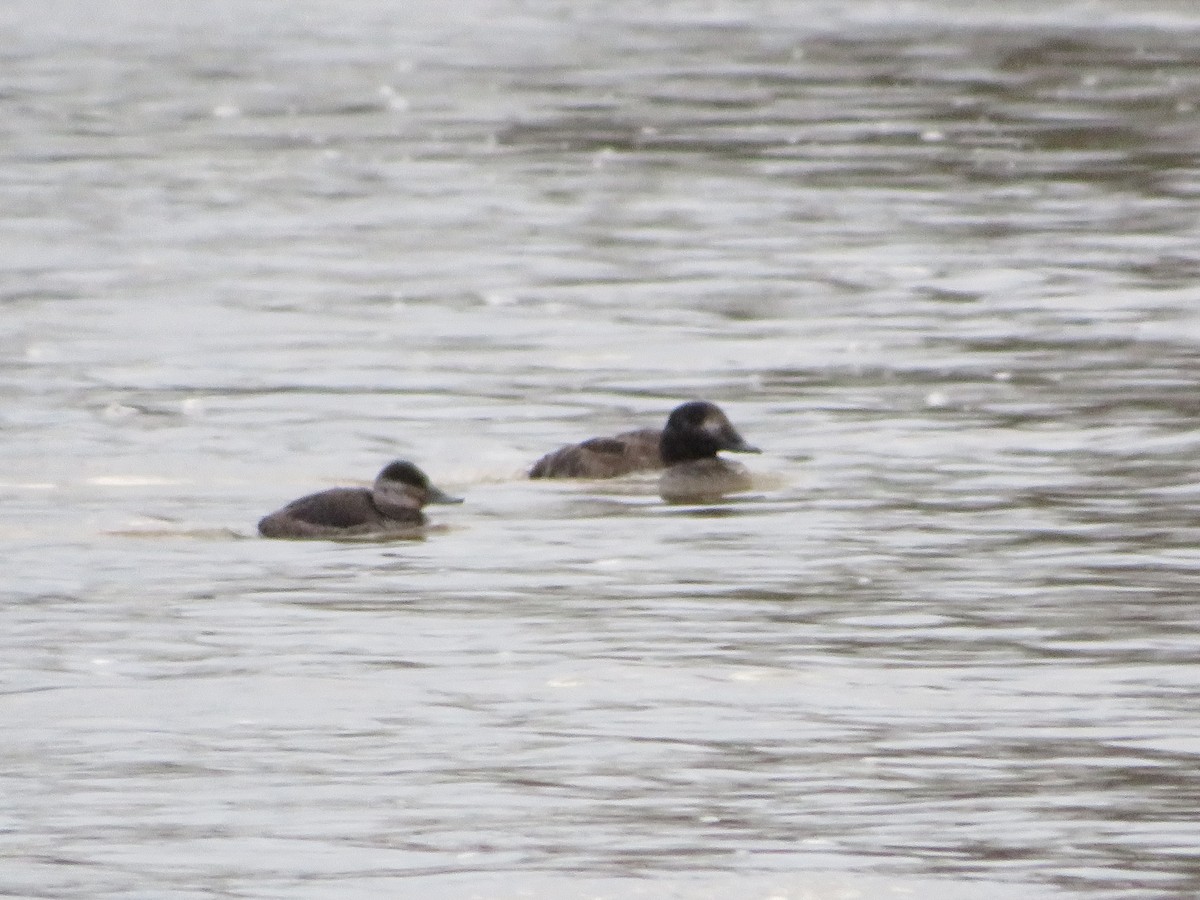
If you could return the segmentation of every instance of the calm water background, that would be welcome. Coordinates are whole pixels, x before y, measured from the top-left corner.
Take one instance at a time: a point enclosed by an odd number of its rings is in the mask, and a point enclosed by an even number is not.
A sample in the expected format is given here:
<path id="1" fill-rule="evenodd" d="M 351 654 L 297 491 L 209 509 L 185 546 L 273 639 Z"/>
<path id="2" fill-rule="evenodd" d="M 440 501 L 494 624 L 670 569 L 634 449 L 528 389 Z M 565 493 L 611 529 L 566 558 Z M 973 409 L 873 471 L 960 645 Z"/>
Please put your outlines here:
<path id="1" fill-rule="evenodd" d="M 1191 3 L 554 2 L 202 4 L 17 1 L 0 11 L 0 554 L 4 560 L 0 617 L 0 894 L 27 897 L 1191 897 L 1200 892 L 1200 485 L 1195 476 L 1200 439 L 1200 15 Z M 644 477 L 599 484 L 523 482 L 522 468 L 563 441 L 659 422 L 677 401 L 713 398 L 766 454 L 749 460 L 760 489 L 715 508 L 664 506 Z M 256 518 L 302 492 L 366 480 L 394 456 L 412 458 L 468 503 L 431 512 L 444 527 L 423 541 L 376 545 L 294 544 L 254 538 Z"/>

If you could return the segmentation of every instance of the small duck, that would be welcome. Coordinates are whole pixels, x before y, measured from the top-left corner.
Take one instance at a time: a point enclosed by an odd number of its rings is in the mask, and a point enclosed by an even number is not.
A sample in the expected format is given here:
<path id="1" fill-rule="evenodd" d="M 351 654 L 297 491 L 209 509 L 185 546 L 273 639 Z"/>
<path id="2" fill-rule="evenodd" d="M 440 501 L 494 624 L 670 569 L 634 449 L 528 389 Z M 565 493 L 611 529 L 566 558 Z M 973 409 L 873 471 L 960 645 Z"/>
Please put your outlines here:
<path id="1" fill-rule="evenodd" d="M 435 503 L 450 504 L 461 503 L 462 499 L 449 496 L 431 484 L 425 474 L 412 462 L 397 460 L 389 464 L 380 472 L 371 488 L 335 488 L 304 496 L 263 518 L 258 524 L 260 535 L 270 538 L 314 539 L 339 539 L 373 537 L 394 537 L 415 531 L 427 522 L 421 510 L 424 505 Z"/>
<path id="2" fill-rule="evenodd" d="M 673 410 L 664 429 L 648 428 L 625 432 L 609 437 L 600 437 L 562 447 L 538 460 L 529 471 L 529 478 L 611 478 L 635 472 L 657 470 L 669 465 L 713 457 L 720 448 L 759 453 L 742 440 L 719 407 L 707 401 L 690 401 Z"/>
<path id="3" fill-rule="evenodd" d="M 661 436 L 660 455 L 666 468 L 659 480 L 659 495 L 668 502 L 702 502 L 752 488 L 752 481 L 746 466 L 723 459 L 717 455 L 720 450 L 747 453 L 760 453 L 759 448 L 748 444 L 716 405 L 705 401 L 692 401 L 677 407 L 671 414 Z"/>

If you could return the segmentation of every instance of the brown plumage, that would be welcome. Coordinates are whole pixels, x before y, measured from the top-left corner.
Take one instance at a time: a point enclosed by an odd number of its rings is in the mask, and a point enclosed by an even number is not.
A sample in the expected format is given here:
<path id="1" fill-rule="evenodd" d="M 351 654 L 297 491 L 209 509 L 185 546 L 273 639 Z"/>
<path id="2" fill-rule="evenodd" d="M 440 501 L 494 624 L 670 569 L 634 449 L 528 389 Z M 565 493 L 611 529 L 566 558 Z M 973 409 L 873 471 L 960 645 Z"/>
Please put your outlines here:
<path id="1" fill-rule="evenodd" d="M 609 437 L 599 437 L 562 447 L 538 460 L 529 471 L 530 478 L 610 478 L 640 471 L 648 471 L 713 457 L 721 450 L 755 453 L 759 451 L 745 442 L 719 407 L 707 401 L 691 401 L 674 408 L 663 429 L 648 428 L 625 432 Z"/>
<path id="2" fill-rule="evenodd" d="M 381 471 L 371 488 L 335 488 L 301 497 L 259 521 L 257 530 L 266 538 L 335 539 L 398 536 L 422 527 L 426 520 L 420 508 L 429 503 L 458 503 L 463 501 L 449 496 L 431 484 L 423 472 L 411 462 L 395 461 Z"/>
<path id="3" fill-rule="evenodd" d="M 635 472 L 659 469 L 663 467 L 660 451 L 661 429 L 645 428 L 608 437 L 600 437 L 565 446 L 544 456 L 535 463 L 529 473 L 529 478 L 611 478 Z"/>

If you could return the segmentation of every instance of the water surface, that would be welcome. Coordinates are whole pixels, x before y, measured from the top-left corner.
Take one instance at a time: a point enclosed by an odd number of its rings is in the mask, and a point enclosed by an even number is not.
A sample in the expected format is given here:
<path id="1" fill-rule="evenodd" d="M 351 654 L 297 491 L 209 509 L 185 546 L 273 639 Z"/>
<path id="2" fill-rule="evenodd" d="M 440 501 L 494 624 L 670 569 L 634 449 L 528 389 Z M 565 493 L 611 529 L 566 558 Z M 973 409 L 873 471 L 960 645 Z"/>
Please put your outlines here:
<path id="1" fill-rule="evenodd" d="M 21 897 L 452 897 L 1192 897 L 1200 890 L 1197 563 L 1200 334 L 1198 231 L 1200 22 L 1189 4 L 910 4 L 474 3 L 460 11 L 312 0 L 275 10 L 124 3 L 84 27 L 78 2 L 6 6 L 0 198 L 0 537 L 3 567 L 0 890 Z M 648 476 L 607 483 L 527 482 L 520 475 L 537 456 L 569 440 L 659 423 L 678 401 L 717 400 L 753 444 L 757 490 L 718 506 L 666 506 Z M 348 545 L 259 541 L 254 521 L 302 492 L 368 481 L 389 458 L 409 457 L 468 503 L 429 510 L 442 527 L 423 541 Z"/>

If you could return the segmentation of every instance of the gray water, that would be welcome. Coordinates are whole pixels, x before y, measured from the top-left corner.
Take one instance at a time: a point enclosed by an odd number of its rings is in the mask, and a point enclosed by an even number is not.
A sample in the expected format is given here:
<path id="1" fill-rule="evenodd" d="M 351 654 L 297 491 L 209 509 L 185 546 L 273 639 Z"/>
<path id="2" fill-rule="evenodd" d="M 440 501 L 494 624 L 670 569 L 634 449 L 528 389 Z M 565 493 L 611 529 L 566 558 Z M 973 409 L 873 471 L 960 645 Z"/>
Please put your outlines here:
<path id="1" fill-rule="evenodd" d="M 1191 3 L 480 1 L 455 6 L 358 0 L 205 4 L 15 0 L 0 11 L 0 674 L 0 895 L 50 898 L 701 897 L 1192 897 L 1200 892 L 1200 484 L 1194 475 L 1200 440 L 1200 16 Z M 664 505 L 647 476 L 602 483 L 526 482 L 522 470 L 559 443 L 657 423 L 690 397 L 716 400 L 764 456 L 748 458 L 757 489 L 712 507 Z M 368 481 L 392 457 L 411 458 L 467 504 L 429 509 L 438 526 L 423 541 L 359 544 L 270 542 L 255 537 L 257 518 L 303 492 Z"/>

